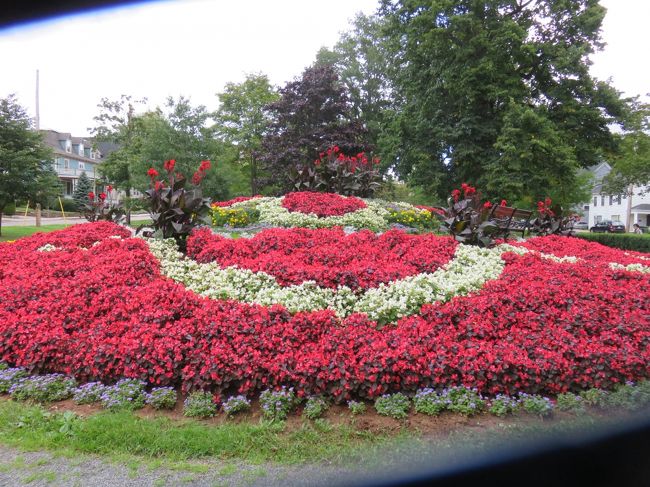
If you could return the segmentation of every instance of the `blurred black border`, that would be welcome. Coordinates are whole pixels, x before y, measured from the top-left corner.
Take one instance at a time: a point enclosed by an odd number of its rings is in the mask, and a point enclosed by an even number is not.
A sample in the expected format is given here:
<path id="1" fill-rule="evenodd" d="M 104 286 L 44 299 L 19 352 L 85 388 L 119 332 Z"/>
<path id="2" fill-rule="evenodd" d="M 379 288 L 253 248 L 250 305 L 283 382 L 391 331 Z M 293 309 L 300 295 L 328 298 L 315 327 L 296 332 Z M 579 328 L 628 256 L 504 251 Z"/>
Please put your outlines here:
<path id="1" fill-rule="evenodd" d="M 411 473 L 394 478 L 384 477 L 370 480 L 364 479 L 346 485 L 399 486 L 483 487 L 487 485 L 533 487 L 578 487 L 584 485 L 610 487 L 629 486 L 650 487 L 650 417 L 646 415 L 620 422 L 617 426 L 604 426 L 600 431 L 580 434 L 572 439 L 561 436 L 544 440 L 532 439 L 527 448 L 517 446 L 470 457 L 464 462 L 446 467 L 437 467 L 429 469 L 424 465 L 414 466 Z M 156 3 L 148 0 L 134 1 L 97 0 L 93 1 L 39 1 L 5 2 L 0 9 L 0 29 L 12 28 L 65 15 L 89 13 L 96 10 L 137 4 Z"/>

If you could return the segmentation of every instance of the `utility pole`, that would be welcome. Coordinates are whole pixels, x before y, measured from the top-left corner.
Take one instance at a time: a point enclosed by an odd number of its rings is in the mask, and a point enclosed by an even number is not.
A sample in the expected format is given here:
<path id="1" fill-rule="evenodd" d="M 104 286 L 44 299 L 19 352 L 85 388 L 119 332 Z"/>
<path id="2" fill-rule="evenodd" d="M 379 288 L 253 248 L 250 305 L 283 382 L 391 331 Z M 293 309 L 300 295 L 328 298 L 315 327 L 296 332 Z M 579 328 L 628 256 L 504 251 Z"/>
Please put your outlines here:
<path id="1" fill-rule="evenodd" d="M 634 185 L 630 184 L 627 189 L 628 199 L 627 198 L 626 221 L 626 232 L 630 232 L 632 227 L 633 222 L 631 220 L 632 199 L 634 194 Z"/>
<path id="2" fill-rule="evenodd" d="M 39 71 L 37 68 L 36 73 L 36 88 L 35 99 L 36 103 L 35 114 L 36 114 L 35 121 L 35 127 L 37 131 L 40 130 L 40 119 L 39 98 Z"/>

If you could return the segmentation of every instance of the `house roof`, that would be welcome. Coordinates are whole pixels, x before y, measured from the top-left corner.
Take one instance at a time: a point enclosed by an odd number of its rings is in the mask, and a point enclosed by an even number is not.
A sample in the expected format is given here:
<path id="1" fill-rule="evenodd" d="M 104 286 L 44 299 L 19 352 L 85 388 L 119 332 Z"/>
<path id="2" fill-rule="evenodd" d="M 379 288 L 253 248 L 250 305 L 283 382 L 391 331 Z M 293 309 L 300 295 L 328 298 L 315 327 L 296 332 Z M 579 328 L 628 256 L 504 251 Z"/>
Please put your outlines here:
<path id="1" fill-rule="evenodd" d="M 633 211 L 649 211 L 650 213 L 650 204 L 645 203 L 643 204 L 636 205 L 630 209 Z"/>
<path id="2" fill-rule="evenodd" d="M 62 156 L 66 158 L 96 164 L 100 162 L 100 159 L 94 159 L 80 155 L 74 152 L 68 152 L 61 148 L 59 141 L 64 140 L 70 140 L 72 144 L 79 144 L 80 142 L 89 143 L 90 139 L 79 137 L 74 137 L 69 133 L 59 132 L 52 130 L 43 130 L 41 131 L 44 135 L 44 140 L 47 145 L 52 148 L 55 155 Z"/>

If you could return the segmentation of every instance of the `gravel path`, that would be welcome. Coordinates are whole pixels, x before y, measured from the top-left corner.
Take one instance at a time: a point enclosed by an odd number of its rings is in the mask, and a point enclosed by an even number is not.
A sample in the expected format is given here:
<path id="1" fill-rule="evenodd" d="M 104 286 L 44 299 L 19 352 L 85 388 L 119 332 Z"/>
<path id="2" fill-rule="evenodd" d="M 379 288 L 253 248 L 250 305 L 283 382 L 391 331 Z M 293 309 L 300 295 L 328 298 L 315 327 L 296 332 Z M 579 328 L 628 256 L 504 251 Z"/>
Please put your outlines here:
<path id="1" fill-rule="evenodd" d="M 213 461 L 203 463 L 195 462 L 177 467 L 159 467 L 145 463 L 115 463 L 92 456 L 66 457 L 47 452 L 25 452 L 0 445 L 0 486 L 13 487 L 27 486 L 32 487 L 46 486 L 55 487 L 129 487 L 195 486 L 199 487 L 234 486 L 325 486 L 348 485 L 355 482 L 360 471 L 346 470 L 329 465 L 280 466 L 267 464 L 257 465 L 241 465 L 233 463 Z"/>

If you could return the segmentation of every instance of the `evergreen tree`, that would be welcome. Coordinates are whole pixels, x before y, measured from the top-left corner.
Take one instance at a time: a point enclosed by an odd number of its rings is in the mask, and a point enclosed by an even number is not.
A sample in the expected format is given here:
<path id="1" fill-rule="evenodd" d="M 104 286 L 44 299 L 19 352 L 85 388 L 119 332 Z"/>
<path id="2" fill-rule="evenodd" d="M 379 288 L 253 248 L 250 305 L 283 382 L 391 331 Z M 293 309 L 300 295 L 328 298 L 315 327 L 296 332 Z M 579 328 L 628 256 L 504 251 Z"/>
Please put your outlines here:
<path id="1" fill-rule="evenodd" d="M 93 191 L 93 185 L 87 175 L 85 171 L 82 171 L 77 181 L 77 183 L 73 193 L 73 199 L 75 202 L 78 211 L 82 211 L 84 207 L 84 204 L 89 202 L 88 194 Z"/>

